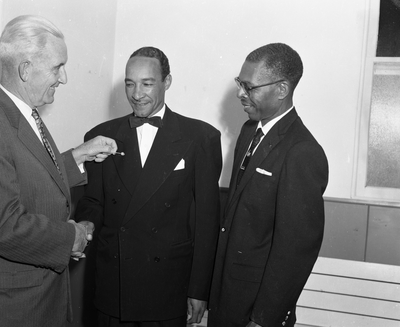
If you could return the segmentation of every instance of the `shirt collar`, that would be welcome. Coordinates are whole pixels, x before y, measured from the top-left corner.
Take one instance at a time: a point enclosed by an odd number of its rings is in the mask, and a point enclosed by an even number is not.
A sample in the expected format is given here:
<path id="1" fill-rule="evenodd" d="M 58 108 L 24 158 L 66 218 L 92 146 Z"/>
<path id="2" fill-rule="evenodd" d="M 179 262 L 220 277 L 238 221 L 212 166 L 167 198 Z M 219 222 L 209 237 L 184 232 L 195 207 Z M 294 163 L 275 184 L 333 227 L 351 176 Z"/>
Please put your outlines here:
<path id="1" fill-rule="evenodd" d="M 263 134 L 266 135 L 273 126 L 286 115 L 292 110 L 293 110 L 294 106 L 293 106 L 288 110 L 284 112 L 284 113 L 279 116 L 276 117 L 267 123 L 263 126 L 261 121 L 259 121 L 257 128 L 262 128 Z"/>

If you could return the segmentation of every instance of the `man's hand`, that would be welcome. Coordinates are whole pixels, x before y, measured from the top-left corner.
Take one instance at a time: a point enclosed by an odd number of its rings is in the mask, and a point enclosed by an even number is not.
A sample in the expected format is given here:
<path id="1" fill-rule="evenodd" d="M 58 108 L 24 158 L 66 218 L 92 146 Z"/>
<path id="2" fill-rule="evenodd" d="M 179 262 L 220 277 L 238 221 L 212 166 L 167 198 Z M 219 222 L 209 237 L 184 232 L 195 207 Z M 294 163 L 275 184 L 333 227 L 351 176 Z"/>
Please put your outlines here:
<path id="1" fill-rule="evenodd" d="M 117 150 L 116 142 L 112 139 L 107 137 L 102 136 L 98 136 L 80 145 L 71 152 L 78 166 L 86 161 L 91 161 L 95 160 L 97 162 L 101 162 L 105 160 L 110 154 L 114 154 Z"/>
<path id="2" fill-rule="evenodd" d="M 206 301 L 203 301 L 191 298 L 187 298 L 188 308 L 188 315 L 189 317 L 187 321 L 187 324 L 200 323 L 203 316 L 206 309 L 207 303 Z"/>
<path id="3" fill-rule="evenodd" d="M 72 259 L 77 260 L 81 259 L 86 257 L 83 252 L 85 248 L 90 242 L 93 239 L 94 225 L 92 222 L 84 221 L 77 223 L 72 220 L 67 221 L 75 226 L 75 241 L 73 246 L 71 255 Z"/>

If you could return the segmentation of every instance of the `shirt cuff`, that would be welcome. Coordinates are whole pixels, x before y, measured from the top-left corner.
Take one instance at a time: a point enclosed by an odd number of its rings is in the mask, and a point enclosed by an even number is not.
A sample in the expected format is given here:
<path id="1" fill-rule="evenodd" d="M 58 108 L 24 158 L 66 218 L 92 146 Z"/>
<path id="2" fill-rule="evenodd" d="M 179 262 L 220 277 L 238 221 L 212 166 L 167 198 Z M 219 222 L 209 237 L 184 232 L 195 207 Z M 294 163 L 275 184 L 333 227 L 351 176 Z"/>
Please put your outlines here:
<path id="1" fill-rule="evenodd" d="M 82 174 L 85 173 L 84 163 L 82 163 L 78 165 L 78 167 Z"/>

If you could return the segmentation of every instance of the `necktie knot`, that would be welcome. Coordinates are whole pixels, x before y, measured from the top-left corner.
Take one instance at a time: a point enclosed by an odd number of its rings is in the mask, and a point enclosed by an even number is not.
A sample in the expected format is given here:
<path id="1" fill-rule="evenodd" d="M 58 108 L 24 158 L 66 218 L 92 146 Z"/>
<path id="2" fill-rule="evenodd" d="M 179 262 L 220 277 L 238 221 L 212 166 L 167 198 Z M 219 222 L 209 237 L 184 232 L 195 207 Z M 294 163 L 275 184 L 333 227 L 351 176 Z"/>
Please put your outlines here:
<path id="1" fill-rule="evenodd" d="M 33 108 L 32 111 L 32 115 L 36 122 L 39 118 L 40 121 L 41 119 L 38 112 L 36 108 Z"/>
<path id="2" fill-rule="evenodd" d="M 252 144 L 253 146 L 254 144 L 253 151 L 256 146 L 257 146 L 261 139 L 264 134 L 262 130 L 262 128 L 258 128 L 254 136 Z"/>
<path id="3" fill-rule="evenodd" d="M 162 121 L 161 117 L 157 116 L 148 118 L 149 117 L 140 117 L 131 115 L 129 119 L 131 129 L 132 128 L 136 128 L 143 125 L 145 123 L 151 124 L 151 125 L 155 127 L 160 128 L 162 127 Z"/>

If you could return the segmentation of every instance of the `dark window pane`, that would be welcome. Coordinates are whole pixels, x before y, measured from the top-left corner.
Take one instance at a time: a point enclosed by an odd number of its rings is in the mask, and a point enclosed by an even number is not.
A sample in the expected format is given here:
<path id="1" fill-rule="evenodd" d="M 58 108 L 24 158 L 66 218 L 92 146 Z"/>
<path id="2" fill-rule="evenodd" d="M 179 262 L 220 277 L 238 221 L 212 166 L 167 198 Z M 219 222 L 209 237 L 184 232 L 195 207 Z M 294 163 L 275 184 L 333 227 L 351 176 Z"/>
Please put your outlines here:
<path id="1" fill-rule="evenodd" d="M 380 9 L 379 28 L 377 50 L 376 57 L 400 57 L 400 0 L 380 0 Z"/>

